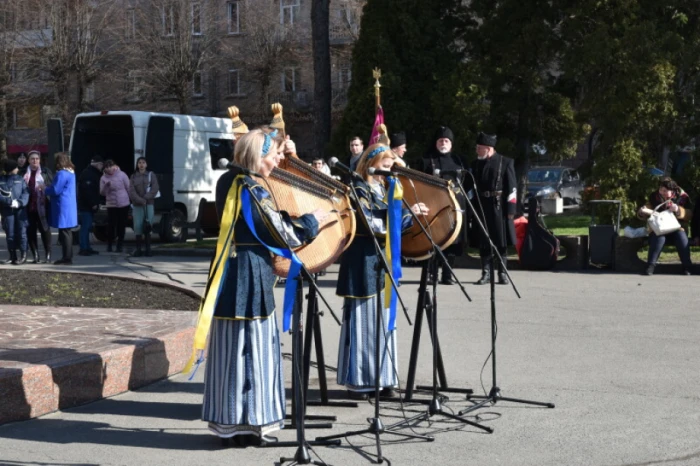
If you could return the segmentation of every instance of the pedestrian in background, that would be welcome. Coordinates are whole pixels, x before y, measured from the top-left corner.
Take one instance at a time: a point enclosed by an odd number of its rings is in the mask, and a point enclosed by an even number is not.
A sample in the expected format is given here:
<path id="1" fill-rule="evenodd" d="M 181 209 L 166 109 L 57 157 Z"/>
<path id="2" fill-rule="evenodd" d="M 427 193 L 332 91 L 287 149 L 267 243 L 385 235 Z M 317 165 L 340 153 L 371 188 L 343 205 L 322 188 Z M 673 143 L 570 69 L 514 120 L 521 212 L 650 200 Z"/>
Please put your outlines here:
<path id="1" fill-rule="evenodd" d="M 2 227 L 6 235 L 7 246 L 10 257 L 5 263 L 11 263 L 16 266 L 26 263 L 27 251 L 27 237 L 26 233 L 27 223 L 26 207 L 29 201 L 29 192 L 25 181 L 18 173 L 18 167 L 16 161 L 9 159 L 5 159 L 3 167 L 5 174 L 0 176 L 0 215 L 2 219 Z"/>
<path id="2" fill-rule="evenodd" d="M 122 252 L 127 219 L 130 202 L 129 195 L 129 188 L 130 184 L 128 176 L 115 164 L 113 160 L 110 159 L 104 162 L 104 173 L 100 180 L 100 194 L 105 196 L 108 215 L 108 244 L 107 251 L 112 252 L 112 247 L 116 236 L 117 241 L 116 248 L 116 252 Z"/>
<path id="3" fill-rule="evenodd" d="M 656 235 L 653 231 L 649 231 L 649 245 L 647 262 L 644 275 L 653 275 L 655 267 L 664 245 L 668 241 L 674 243 L 683 266 L 682 275 L 692 275 L 692 265 L 689 242 L 687 234 L 688 224 L 692 220 L 693 213 L 689 196 L 675 181 L 668 177 L 664 177 L 659 182 L 658 190 L 650 194 L 648 202 L 638 210 L 638 218 L 647 220 L 655 210 L 661 212 L 668 210 L 675 216 L 682 227 L 681 229 L 664 235 Z"/>
<path id="4" fill-rule="evenodd" d="M 40 233 L 42 242 L 45 252 L 45 262 L 50 264 L 51 258 L 51 232 L 49 224 L 50 210 L 50 204 L 45 195 L 44 188 L 52 183 L 53 179 L 53 172 L 48 168 L 41 166 L 41 155 L 39 151 L 33 150 L 28 152 L 28 166 L 23 176 L 29 190 L 28 220 L 27 235 L 29 249 L 32 253 L 34 263 L 40 263 L 38 248 L 37 237 L 37 232 Z"/>
<path id="5" fill-rule="evenodd" d="M 99 253 L 91 248 L 90 241 L 90 233 L 93 222 L 94 215 L 98 210 L 101 202 L 100 189 L 100 179 L 102 175 L 103 164 L 103 160 L 101 156 L 97 155 L 92 157 L 90 165 L 83 170 L 80 175 L 78 181 L 78 212 L 80 219 L 80 249 L 78 254 L 82 256 L 87 256 L 94 255 Z"/>
<path id="6" fill-rule="evenodd" d="M 56 175 L 52 184 L 45 189 L 46 195 L 50 197 L 51 209 L 50 225 L 59 231 L 59 242 L 62 247 L 62 258 L 53 263 L 57 265 L 72 265 L 73 248 L 72 231 L 78 224 L 77 213 L 76 178 L 73 165 L 67 153 L 63 152 L 55 154 L 55 165 Z"/>
<path id="7" fill-rule="evenodd" d="M 26 170 L 27 159 L 27 155 L 23 152 L 22 151 L 17 158 L 17 167 L 19 171 L 20 174 L 23 174 L 24 170 Z"/>
<path id="8" fill-rule="evenodd" d="M 129 195 L 132 205 L 133 227 L 136 237 L 136 249 L 132 255 L 138 257 L 142 255 L 141 245 L 143 239 L 145 242 L 145 255 L 151 257 L 151 233 L 154 214 L 154 203 L 159 191 L 159 187 L 156 175 L 152 172 L 147 170 L 147 160 L 143 157 L 139 157 L 136 164 L 136 168 L 130 179 Z"/>

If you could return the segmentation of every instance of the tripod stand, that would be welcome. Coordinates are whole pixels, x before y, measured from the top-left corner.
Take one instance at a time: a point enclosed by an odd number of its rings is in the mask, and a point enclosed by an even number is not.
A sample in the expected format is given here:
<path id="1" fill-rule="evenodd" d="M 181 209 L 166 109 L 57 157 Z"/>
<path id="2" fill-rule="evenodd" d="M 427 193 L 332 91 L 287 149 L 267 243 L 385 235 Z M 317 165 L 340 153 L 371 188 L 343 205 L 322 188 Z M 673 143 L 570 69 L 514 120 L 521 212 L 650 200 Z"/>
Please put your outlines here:
<path id="1" fill-rule="evenodd" d="M 319 310 L 316 289 L 310 286 L 308 297 L 308 301 L 304 347 L 304 359 L 303 363 L 304 371 L 304 393 L 308 395 L 308 391 L 311 359 L 311 349 L 312 339 L 315 344 L 316 358 L 318 369 L 320 393 L 320 400 L 311 401 L 307 399 L 307 406 L 358 407 L 357 403 L 341 401 L 329 400 L 328 395 L 326 374 L 320 320 L 322 314 Z M 333 316 L 340 326 L 340 323 L 334 315 Z"/>
<path id="2" fill-rule="evenodd" d="M 375 275 L 376 302 L 375 313 L 374 358 L 374 391 L 375 395 L 374 412 L 374 417 L 368 419 L 369 427 L 364 429 L 345 433 L 317 438 L 316 440 L 331 440 L 351 436 L 370 434 L 374 434 L 377 451 L 377 463 L 383 463 L 380 436 L 385 433 L 406 438 L 421 439 L 433 442 L 434 437 L 393 431 L 386 429 L 379 415 L 380 395 L 380 374 L 381 370 L 380 351 L 381 346 L 380 331 L 385 333 L 385 327 L 383 321 L 383 305 L 381 297 L 382 275 L 384 270 L 396 291 L 397 287 L 381 247 L 372 232 L 371 223 L 364 212 L 361 201 L 352 182 L 350 186 L 357 206 L 357 211 L 359 211 L 372 239 L 378 260 L 376 264 Z"/>
<path id="3" fill-rule="evenodd" d="M 433 362 L 432 371 L 432 396 L 427 411 L 390 426 L 392 428 L 413 423 L 418 420 L 426 420 L 436 415 L 440 415 L 464 423 L 491 433 L 494 429 L 463 418 L 443 410 L 438 395 L 437 384 L 439 345 L 437 327 L 437 280 L 433 280 L 432 286 L 433 288 L 429 326 L 432 338 L 432 358 Z M 412 211 L 414 222 L 419 224 L 426 238 L 431 242 L 434 254 L 430 261 L 440 258 L 449 269 L 451 274 L 457 281 L 461 285 L 440 249 L 434 242 L 431 236 Z M 424 302 L 427 298 L 426 285 L 430 264 L 424 264 L 421 276 L 421 298 Z M 415 371 L 415 363 L 417 359 L 417 350 L 419 333 L 414 330 L 414 338 L 412 350 L 412 373 L 410 382 L 412 386 Z M 462 287 L 463 292 L 469 301 L 472 300 Z"/>
<path id="4" fill-rule="evenodd" d="M 511 285 L 516 295 L 520 299 L 520 295 L 511 277 L 506 268 L 501 255 L 488 233 L 488 231 L 482 220 L 483 217 L 479 216 L 464 188 L 460 180 L 456 179 L 459 187 L 465 197 L 473 215 L 479 226 L 484 238 L 488 240 L 491 252 L 490 265 L 491 271 L 489 280 L 490 286 L 491 349 L 492 367 L 492 387 L 487 395 L 468 395 L 466 400 L 483 400 L 461 411 L 460 410 L 459 415 L 463 415 L 490 404 L 494 404 L 498 401 L 507 401 L 524 404 L 554 408 L 555 404 L 514 398 L 502 397 L 500 389 L 497 385 L 497 369 L 496 346 L 497 327 L 496 314 L 495 281 L 495 258 L 497 258 L 503 270 L 508 277 Z M 472 178 L 474 181 L 474 186 L 476 191 L 476 181 Z"/>

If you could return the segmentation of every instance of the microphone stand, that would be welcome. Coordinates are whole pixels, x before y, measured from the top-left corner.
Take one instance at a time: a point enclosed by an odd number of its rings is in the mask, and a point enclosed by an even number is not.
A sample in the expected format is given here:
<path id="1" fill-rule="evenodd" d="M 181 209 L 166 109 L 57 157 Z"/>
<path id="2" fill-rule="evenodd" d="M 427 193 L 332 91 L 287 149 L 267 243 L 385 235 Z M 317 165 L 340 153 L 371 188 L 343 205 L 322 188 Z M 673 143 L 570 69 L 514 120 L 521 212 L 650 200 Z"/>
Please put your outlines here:
<path id="1" fill-rule="evenodd" d="M 441 415 L 451 419 L 456 420 L 491 433 L 493 432 L 493 428 L 468 420 L 464 419 L 456 415 L 443 410 L 438 397 L 437 382 L 438 355 L 439 347 L 437 326 L 437 280 L 433 281 L 432 311 L 429 316 L 432 322 L 431 326 L 432 346 L 432 358 L 433 362 L 432 369 L 433 376 L 432 385 L 432 396 L 427 411 L 389 426 L 389 429 L 405 425 L 413 424 L 414 421 L 418 421 L 427 420 L 436 415 Z M 403 199 L 404 204 L 409 208 L 414 220 L 420 227 L 423 233 L 430 242 L 435 256 L 439 257 L 448 266 L 447 260 L 442 252 L 418 218 L 416 214 L 409 207 L 406 199 Z M 411 385 L 412 385 L 415 371 L 415 360 L 418 354 L 414 354 L 414 349 L 417 353 L 416 330 L 419 330 L 418 324 L 414 329 L 414 344 L 412 348 L 411 362 L 412 366 L 413 374 L 409 376 Z M 450 272 L 460 286 L 465 297 L 471 302 L 471 299 L 464 288 L 455 275 L 454 271 L 450 266 Z M 424 265 L 421 280 L 421 285 L 425 286 L 424 280 L 427 279 L 427 266 Z M 423 287 L 421 295 L 422 298 L 427 293 Z M 411 400 L 412 389 L 407 399 Z M 420 338 L 419 332 L 417 337 Z M 431 260 L 435 260 L 434 256 Z"/>
<path id="2" fill-rule="evenodd" d="M 506 268 L 501 255 L 490 237 L 486 228 L 463 187 L 461 181 L 457 176 L 457 181 L 459 188 L 465 197 L 483 235 L 488 241 L 492 253 L 490 263 L 491 270 L 490 277 L 491 345 L 492 371 L 492 386 L 488 395 L 467 395 L 467 400 L 483 400 L 459 412 L 460 416 L 468 413 L 490 404 L 495 404 L 499 401 L 508 401 L 518 403 L 554 408 L 555 404 L 507 397 L 502 397 L 500 388 L 497 385 L 497 369 L 496 346 L 497 327 L 496 314 L 495 283 L 495 259 L 497 257 L 502 269 L 506 274 L 510 281 L 511 286 L 517 297 L 521 298 L 513 280 Z M 476 182 L 472 175 L 475 194 L 476 192 Z"/>
<path id="3" fill-rule="evenodd" d="M 302 277 L 298 277 L 295 301 L 292 320 L 292 374 L 293 408 L 297 439 L 295 442 L 261 442 L 261 447 L 279 447 L 296 446 L 297 450 L 293 458 L 280 458 L 280 464 L 287 462 L 294 462 L 294 464 L 306 464 L 325 465 L 326 463 L 312 460 L 309 451 L 309 445 L 339 445 L 341 441 L 325 441 L 321 440 L 311 441 L 306 441 L 304 420 L 305 412 L 305 395 L 303 391 L 302 368 L 302 340 L 303 336 L 302 315 L 302 308 L 303 292 Z M 321 297 L 316 283 L 306 267 L 302 263 L 301 274 Z M 244 184 L 258 208 L 260 212 L 264 212 L 260 202 L 247 184 Z M 291 249 L 283 235 L 278 233 L 279 238 L 287 249 Z"/>
<path id="4" fill-rule="evenodd" d="M 374 358 L 375 379 L 374 384 L 375 398 L 373 418 L 368 418 L 369 428 L 329 436 L 317 437 L 316 441 L 326 441 L 346 437 L 368 434 L 374 434 L 377 451 L 377 464 L 383 463 L 383 459 L 381 447 L 380 434 L 391 434 L 406 438 L 419 439 L 430 441 L 434 441 L 434 437 L 388 430 L 384 425 L 379 415 L 380 395 L 379 383 L 381 370 L 380 365 L 380 349 L 381 345 L 380 332 L 386 332 L 383 323 L 383 305 L 381 297 L 381 281 L 382 271 L 386 272 L 398 296 L 397 286 L 393 277 L 389 272 L 389 267 L 384 253 L 371 229 L 371 223 L 364 211 L 354 184 L 350 182 L 350 187 L 357 206 L 357 211 L 361 212 L 362 218 L 370 233 L 378 258 L 375 283 L 377 292 L 376 307 Z M 408 316 L 405 306 L 404 311 L 408 319 Z"/>
<path id="5" fill-rule="evenodd" d="M 463 388 L 454 388 L 448 387 L 441 350 L 436 336 L 436 327 L 437 318 L 433 319 L 433 313 L 437 313 L 437 285 L 433 283 L 433 300 L 427 290 L 427 271 L 433 266 L 437 256 L 450 273 L 466 298 L 471 302 L 471 299 L 441 250 L 434 241 L 424 226 L 414 214 L 414 221 L 418 223 L 423 233 L 430 242 L 434 253 L 433 257 L 424 263 L 419 288 L 419 299 L 417 304 L 416 319 L 413 338 L 404 400 L 420 402 L 425 400 L 413 400 L 413 395 L 416 367 L 417 362 L 423 315 L 423 311 L 427 315 L 429 329 L 433 346 L 437 353 L 436 365 L 440 382 L 440 391 L 469 394 L 473 393 L 473 389 Z M 415 386 L 420 390 L 433 390 L 435 386 Z M 404 204 L 410 209 L 407 202 L 404 198 Z"/>

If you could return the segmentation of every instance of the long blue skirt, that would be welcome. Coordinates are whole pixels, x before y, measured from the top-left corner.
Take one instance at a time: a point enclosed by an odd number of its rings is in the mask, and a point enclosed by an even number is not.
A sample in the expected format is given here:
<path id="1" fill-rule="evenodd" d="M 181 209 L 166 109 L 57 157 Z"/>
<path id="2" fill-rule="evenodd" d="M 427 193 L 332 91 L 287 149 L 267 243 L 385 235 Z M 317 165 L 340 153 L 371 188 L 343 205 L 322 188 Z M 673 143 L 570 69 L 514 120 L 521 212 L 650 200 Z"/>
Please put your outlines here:
<path id="1" fill-rule="evenodd" d="M 209 422 L 209 428 L 215 434 L 221 437 L 230 437 L 241 434 L 265 435 L 283 427 L 285 415 L 285 394 L 279 335 L 276 319 L 274 314 L 268 318 L 251 320 L 214 319 L 212 324 L 206 368 L 204 398 L 202 412 L 202 419 Z"/>
<path id="2" fill-rule="evenodd" d="M 337 380 L 338 384 L 346 386 L 349 390 L 358 391 L 374 391 L 375 377 L 375 356 L 376 300 L 382 298 L 383 294 L 379 298 L 375 296 L 370 298 L 345 298 L 339 350 Z M 397 387 L 398 383 L 397 370 L 398 372 L 396 329 L 386 334 L 389 317 L 389 309 L 383 309 L 383 330 L 380 334 L 380 374 L 379 387 Z"/>

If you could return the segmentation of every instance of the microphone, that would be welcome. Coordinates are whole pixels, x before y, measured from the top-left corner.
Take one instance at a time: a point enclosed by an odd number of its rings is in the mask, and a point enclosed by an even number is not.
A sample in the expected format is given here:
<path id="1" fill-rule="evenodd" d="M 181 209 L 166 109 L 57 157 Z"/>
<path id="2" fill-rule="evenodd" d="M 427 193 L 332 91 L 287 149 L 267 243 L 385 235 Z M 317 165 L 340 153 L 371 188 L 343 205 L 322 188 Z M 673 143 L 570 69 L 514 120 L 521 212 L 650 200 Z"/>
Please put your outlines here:
<path id="1" fill-rule="evenodd" d="M 389 177 L 393 177 L 397 176 L 397 174 L 391 171 L 378 169 L 371 167 L 367 170 L 370 175 L 379 175 Z"/>
<path id="2" fill-rule="evenodd" d="M 262 178 L 264 177 L 260 174 L 247 168 L 241 166 L 232 162 L 227 165 L 227 168 L 236 170 L 238 172 L 251 177 L 257 177 Z"/>
<path id="3" fill-rule="evenodd" d="M 358 174 L 345 164 L 341 163 L 337 157 L 333 157 L 328 160 L 328 164 L 331 168 L 335 168 L 339 170 L 344 173 L 356 178 L 361 178 L 359 174 Z"/>
<path id="4" fill-rule="evenodd" d="M 459 175 L 468 170 L 462 169 L 457 169 L 445 170 L 435 169 L 432 173 L 436 176 L 446 175 L 451 176 L 459 176 Z"/>

